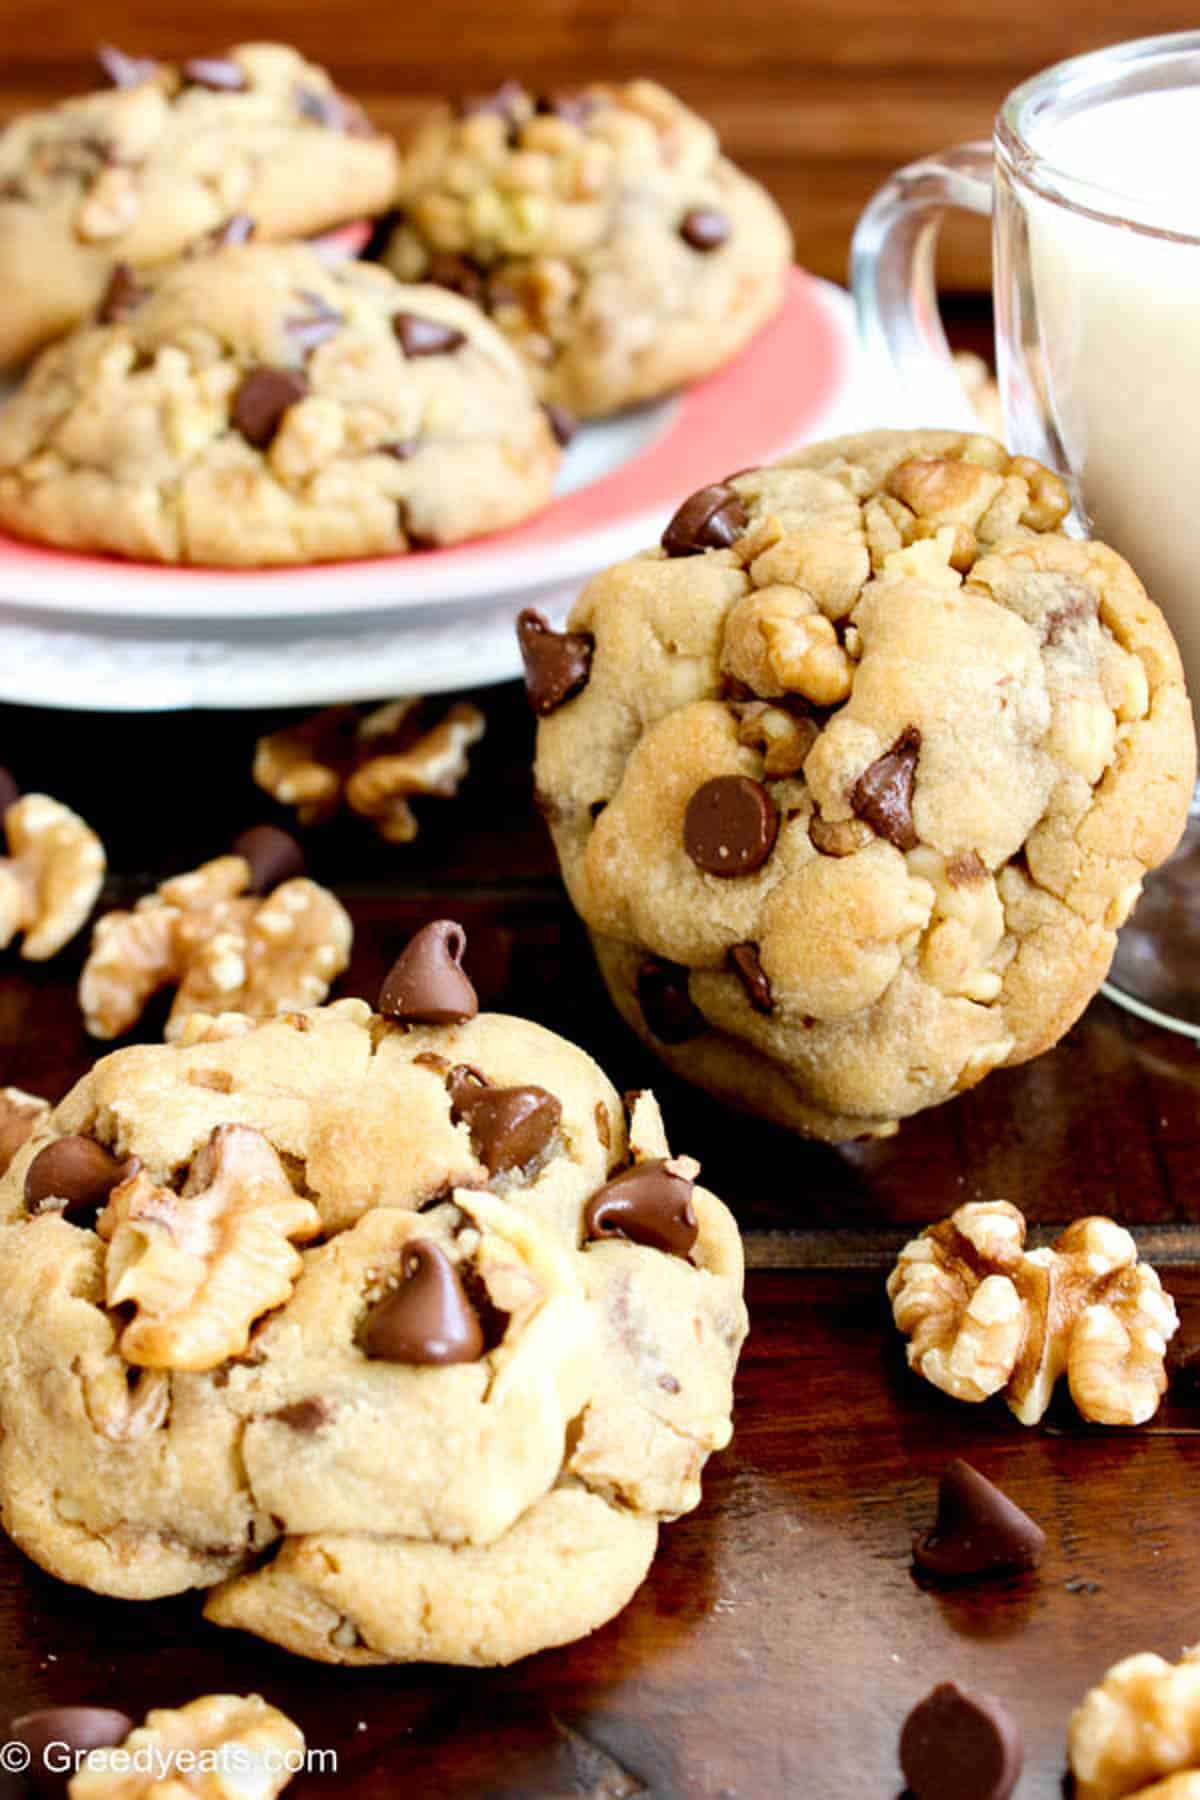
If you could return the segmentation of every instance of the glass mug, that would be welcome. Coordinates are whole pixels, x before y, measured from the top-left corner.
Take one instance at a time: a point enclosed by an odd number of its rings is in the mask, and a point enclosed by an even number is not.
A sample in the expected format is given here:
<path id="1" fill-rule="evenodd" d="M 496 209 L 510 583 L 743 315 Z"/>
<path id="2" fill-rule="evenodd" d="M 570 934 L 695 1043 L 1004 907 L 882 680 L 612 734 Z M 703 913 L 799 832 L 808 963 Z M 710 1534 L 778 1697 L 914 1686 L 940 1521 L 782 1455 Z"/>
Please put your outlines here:
<path id="1" fill-rule="evenodd" d="M 873 197 L 854 235 L 852 278 L 863 346 L 890 388 L 882 409 L 898 424 L 978 427 L 956 376 L 938 313 L 934 260 L 941 216 L 954 206 L 992 217 L 997 371 L 1009 448 L 1055 467 L 1068 483 L 1074 508 L 1067 529 L 1101 537 L 1125 555 L 1166 614 L 1179 643 L 1194 705 L 1200 700 L 1200 181 L 1195 174 L 1200 143 L 1200 30 L 1125 43 L 1056 65 L 1014 90 L 999 112 L 992 141 L 968 144 L 903 168 Z M 1200 818 L 1195 801 L 1185 841 L 1170 863 L 1149 881 L 1130 924 L 1122 931 L 1107 993 L 1143 1016 L 1200 1039 Z"/>

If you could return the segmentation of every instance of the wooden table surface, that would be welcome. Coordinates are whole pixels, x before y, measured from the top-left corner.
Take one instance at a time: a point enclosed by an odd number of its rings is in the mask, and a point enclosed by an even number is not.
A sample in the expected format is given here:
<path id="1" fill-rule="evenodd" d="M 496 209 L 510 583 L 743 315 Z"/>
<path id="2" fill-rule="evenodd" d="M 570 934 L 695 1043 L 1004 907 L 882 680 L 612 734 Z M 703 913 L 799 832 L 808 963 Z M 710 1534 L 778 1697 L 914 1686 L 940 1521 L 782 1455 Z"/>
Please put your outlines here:
<path id="1" fill-rule="evenodd" d="M 611 1012 L 562 893 L 526 779 L 532 737 L 521 695 L 510 687 L 483 697 L 491 726 L 459 801 L 425 803 L 423 835 L 409 848 L 387 850 L 356 824 L 309 835 L 312 873 L 336 886 L 354 914 L 358 940 L 342 991 L 370 996 L 408 932 L 433 915 L 462 918 L 483 1003 L 532 1016 L 580 1041 L 624 1087 L 654 1082 L 676 1147 L 702 1159 L 706 1180 L 734 1206 L 747 1235 L 752 1333 L 739 1370 L 735 1442 L 710 1464 L 702 1509 L 666 1530 L 650 1578 L 623 1615 L 588 1641 L 499 1672 L 328 1670 L 201 1622 L 195 1596 L 145 1606 L 99 1599 L 45 1578 L 8 1545 L 0 1546 L 0 1650 L 9 1713 L 54 1702 L 105 1702 L 135 1713 L 216 1689 L 260 1690 L 297 1717 L 312 1746 L 337 1752 L 340 1770 L 297 1782 L 295 1795 L 514 1797 L 708 1796 L 720 1800 L 888 1800 L 900 1789 L 896 1734 L 910 1704 L 949 1676 L 1004 1696 L 1023 1723 L 1029 1754 L 1021 1796 L 1059 1795 L 1068 1711 L 1117 1656 L 1151 1647 L 1171 1657 L 1200 1633 L 1200 1580 L 1194 1572 L 1192 1496 L 1200 1406 L 1174 1394 L 1151 1427 L 1125 1432 L 1084 1428 L 1064 1407 L 1040 1430 L 1021 1429 L 1000 1406 L 958 1406 L 909 1377 L 883 1298 L 884 1273 L 906 1230 L 974 1197 L 1008 1196 L 1044 1223 L 1101 1210 L 1135 1223 L 1182 1309 L 1181 1346 L 1200 1341 L 1196 1051 L 1098 1002 L 1056 1051 L 906 1125 L 893 1141 L 822 1148 L 726 1113 L 659 1072 Z M 0 761 L 83 810 L 110 842 L 113 901 L 221 849 L 239 827 L 272 814 L 248 778 L 252 739 L 264 720 L 212 715 L 123 720 L 0 708 Z M 952 1455 L 967 1456 L 1040 1520 L 1050 1541 L 1040 1574 L 947 1592 L 921 1586 L 910 1569 L 911 1534 L 930 1519 L 937 1475 Z M 0 961 L 0 1078 L 55 1097 L 92 1058 L 72 999 L 77 952 L 44 970 Z"/>

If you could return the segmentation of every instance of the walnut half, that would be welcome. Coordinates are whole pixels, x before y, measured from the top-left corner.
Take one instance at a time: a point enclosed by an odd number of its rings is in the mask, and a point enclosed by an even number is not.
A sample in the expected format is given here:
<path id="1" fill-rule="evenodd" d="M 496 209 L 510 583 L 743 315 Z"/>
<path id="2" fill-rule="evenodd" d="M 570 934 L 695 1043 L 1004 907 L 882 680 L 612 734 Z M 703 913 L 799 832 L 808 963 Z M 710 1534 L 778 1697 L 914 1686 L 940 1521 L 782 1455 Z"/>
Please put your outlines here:
<path id="1" fill-rule="evenodd" d="M 1074 1222 L 1047 1248 L 1026 1252 L 1024 1216 L 1006 1201 L 965 1205 L 904 1247 L 887 1284 L 896 1325 L 908 1338 L 908 1364 L 933 1384 L 957 1398 L 977 1403 L 1000 1391 L 1020 1422 L 1034 1425 L 1046 1411 L 1058 1379 L 1065 1373 L 1074 1403 L 1084 1418 L 1109 1425 L 1139 1425 L 1154 1415 L 1167 1384 L 1164 1366 L 1167 1343 L 1179 1325 L 1175 1308 L 1154 1270 L 1141 1262 L 1132 1236 L 1110 1220 L 1093 1216 Z"/>
<path id="2" fill-rule="evenodd" d="M 1100 1684 L 1091 1689 L 1068 1723 L 1068 1747 L 1076 1800 L 1122 1800 L 1128 1796 L 1143 1800 L 1195 1800 L 1200 1793 L 1200 1645 L 1185 1652 L 1177 1666 L 1152 1653 L 1132 1655 L 1111 1667 Z"/>
<path id="3" fill-rule="evenodd" d="M 296 1723 L 257 1695 L 206 1695 L 178 1709 L 151 1710 L 144 1724 L 131 1732 L 119 1750 L 91 1751 L 68 1784 L 69 1800 L 182 1800 L 183 1795 L 202 1794 L 209 1800 L 274 1800 L 304 1766 L 305 1738 Z"/>
<path id="4" fill-rule="evenodd" d="M 142 1368 L 204 1371 L 245 1352 L 254 1320 L 289 1298 L 303 1263 L 291 1240 L 318 1235 L 322 1220 L 315 1206 L 295 1193 L 275 1152 L 262 1134 L 244 1125 L 219 1126 L 194 1161 L 181 1193 L 156 1185 L 143 1170 L 115 1189 L 97 1222 L 96 1231 L 108 1244 L 105 1272 L 107 1305 L 114 1307 L 132 1303 L 137 1312 L 120 1337 L 119 1348 L 124 1360 Z"/>
<path id="5" fill-rule="evenodd" d="M 81 929 L 99 896 L 106 872 L 106 856 L 100 839 L 77 814 L 44 794 L 30 793 L 11 804 L 2 818 L 9 854 L 0 860 L 0 949 L 6 948 L 18 933 L 23 933 L 21 955 L 28 960 L 47 960 L 63 948 Z"/>

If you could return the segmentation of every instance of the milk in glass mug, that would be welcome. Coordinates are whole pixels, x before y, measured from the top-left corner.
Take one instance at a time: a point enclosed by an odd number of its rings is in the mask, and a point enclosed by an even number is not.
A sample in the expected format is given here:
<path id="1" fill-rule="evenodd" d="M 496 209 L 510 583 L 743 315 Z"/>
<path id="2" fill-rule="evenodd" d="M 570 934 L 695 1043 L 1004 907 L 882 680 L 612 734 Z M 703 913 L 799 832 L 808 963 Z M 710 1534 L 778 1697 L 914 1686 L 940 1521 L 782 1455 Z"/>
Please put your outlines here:
<path id="1" fill-rule="evenodd" d="M 940 216 L 954 206 L 992 217 L 997 369 L 1009 447 L 1058 469 L 1073 495 L 1072 529 L 1099 536 L 1126 556 L 1167 616 L 1181 649 L 1194 707 L 1200 705 L 1200 44 L 1200 30 L 1131 42 L 1057 64 L 1014 90 L 999 112 L 992 141 L 964 145 L 901 169 L 875 196 L 855 232 L 852 266 L 860 332 L 878 370 L 891 372 L 893 421 L 913 425 L 971 425 L 938 315 L 934 261 Z M 1200 1039 L 1200 817 L 1194 801 L 1187 835 L 1177 856 L 1153 878 L 1120 942 L 1107 992 L 1143 1015 Z"/>

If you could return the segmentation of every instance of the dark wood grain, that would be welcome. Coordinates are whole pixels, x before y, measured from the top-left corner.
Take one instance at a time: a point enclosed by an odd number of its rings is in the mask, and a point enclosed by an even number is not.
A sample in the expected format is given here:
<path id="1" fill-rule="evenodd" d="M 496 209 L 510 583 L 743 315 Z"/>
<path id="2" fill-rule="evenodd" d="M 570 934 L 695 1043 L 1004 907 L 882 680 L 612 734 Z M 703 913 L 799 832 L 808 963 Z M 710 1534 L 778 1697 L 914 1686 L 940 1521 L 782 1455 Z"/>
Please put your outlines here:
<path id="1" fill-rule="evenodd" d="M 1196 1153 L 1200 1063 L 1193 1048 L 1137 1025 L 1100 1000 L 1052 1053 L 912 1122 L 891 1141 L 827 1149 L 733 1117 L 661 1074 L 611 1011 L 559 886 L 545 833 L 529 799 L 530 729 L 522 697 L 511 687 L 482 696 L 491 726 L 459 801 L 425 804 L 417 843 L 388 850 L 357 824 L 308 835 L 312 872 L 339 888 L 354 916 L 358 941 L 343 991 L 371 996 L 401 942 L 424 919 L 452 913 L 468 926 L 470 965 L 486 1005 L 531 1015 L 583 1043 L 623 1086 L 656 1085 L 676 1147 L 697 1155 L 746 1228 L 753 1330 L 739 1376 L 736 1440 L 710 1467 L 702 1510 L 664 1531 L 659 1559 L 629 1610 L 586 1643 L 501 1671 L 328 1671 L 202 1623 L 194 1596 L 147 1606 L 105 1601 L 54 1583 L 0 1544 L 0 1715 L 51 1702 L 106 1701 L 135 1713 L 215 1689 L 258 1689 L 296 1715 L 313 1746 L 337 1752 L 340 1772 L 310 1777 L 291 1791 L 304 1795 L 522 1800 L 527 1796 L 656 1797 L 660 1800 L 885 1800 L 900 1788 L 895 1745 L 904 1712 L 933 1682 L 951 1675 L 1006 1697 L 1028 1734 L 1027 1800 L 1058 1794 L 1068 1711 L 1116 1656 L 1147 1647 L 1172 1656 L 1195 1637 L 1200 1591 L 1190 1555 L 1200 1408 L 1175 1399 L 1148 1429 L 1123 1433 L 1084 1429 L 1064 1407 L 1039 1431 L 1023 1431 L 1001 1407 L 959 1407 L 910 1378 L 885 1309 L 883 1277 L 904 1231 L 972 1197 L 1007 1195 L 1045 1226 L 1094 1210 L 1134 1223 L 1182 1306 L 1182 1345 L 1200 1342 L 1200 1181 Z M 114 868 L 107 899 L 129 901 L 162 876 L 223 848 L 238 828 L 276 813 L 248 779 L 253 736 L 278 716 L 87 717 L 0 708 L 0 761 L 78 807 L 104 831 Z M 1046 1526 L 1050 1545 L 1041 1575 L 946 1594 L 918 1585 L 909 1566 L 910 1535 L 929 1518 L 938 1471 L 959 1453 L 999 1481 Z M 78 950 L 43 970 L 0 959 L 0 1079 L 56 1097 L 92 1060 L 72 996 Z"/>
<path id="2" fill-rule="evenodd" d="M 296 41 L 365 100 L 382 126 L 401 132 L 434 96 L 490 86 L 513 73 L 540 87 L 574 86 L 586 80 L 648 74 L 665 82 L 714 120 L 730 153 L 772 188 L 791 219 L 802 264 L 844 280 L 850 231 L 864 203 L 893 167 L 929 151 L 988 133 L 996 108 L 1014 84 L 1051 62 L 1103 44 L 1195 23 L 1186 9 L 1160 0 L 1106 0 L 1052 7 L 1039 0 L 907 0 L 748 0 L 733 10 L 722 0 L 660 0 L 638 7 L 621 0 L 526 0 L 499 6 L 492 0 L 441 0 L 436 6 L 388 8 L 363 0 L 295 7 L 282 0 L 217 0 L 206 6 L 106 0 L 50 13 L 32 0 L 5 0 L 0 117 L 88 87 L 94 82 L 91 48 L 109 38 L 133 50 L 178 59 L 253 36 Z M 988 243 L 984 229 L 964 222 L 948 231 L 943 262 L 948 285 L 981 288 L 988 284 Z"/>

